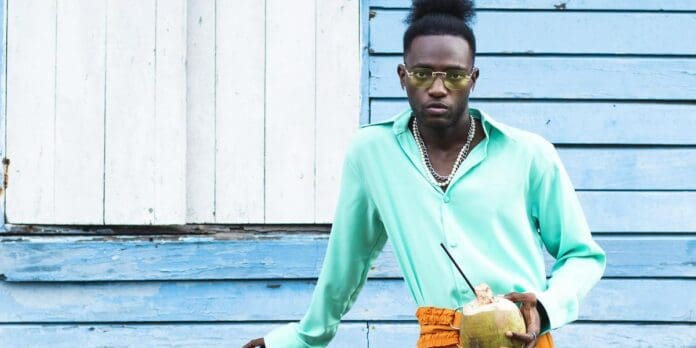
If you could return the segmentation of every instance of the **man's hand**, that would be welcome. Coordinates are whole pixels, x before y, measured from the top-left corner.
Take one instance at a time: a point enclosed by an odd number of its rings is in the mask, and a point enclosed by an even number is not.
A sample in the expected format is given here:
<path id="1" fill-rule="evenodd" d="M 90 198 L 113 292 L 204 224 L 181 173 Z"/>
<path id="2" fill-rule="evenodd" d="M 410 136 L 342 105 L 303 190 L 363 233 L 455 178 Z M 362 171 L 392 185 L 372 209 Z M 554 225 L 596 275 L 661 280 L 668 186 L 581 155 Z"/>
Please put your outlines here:
<path id="1" fill-rule="evenodd" d="M 257 347 L 261 348 L 265 348 L 265 342 L 263 338 L 258 338 L 250 341 L 243 346 L 243 348 L 257 348 Z"/>
<path id="2" fill-rule="evenodd" d="M 522 304 L 520 309 L 526 324 L 527 332 L 525 333 L 519 333 L 511 332 L 507 333 L 507 336 L 512 339 L 525 343 L 525 348 L 532 348 L 536 346 L 536 342 L 541 329 L 541 320 L 540 315 L 537 309 L 537 297 L 532 293 L 520 293 L 514 292 L 506 295 L 503 297 L 511 301 Z"/>

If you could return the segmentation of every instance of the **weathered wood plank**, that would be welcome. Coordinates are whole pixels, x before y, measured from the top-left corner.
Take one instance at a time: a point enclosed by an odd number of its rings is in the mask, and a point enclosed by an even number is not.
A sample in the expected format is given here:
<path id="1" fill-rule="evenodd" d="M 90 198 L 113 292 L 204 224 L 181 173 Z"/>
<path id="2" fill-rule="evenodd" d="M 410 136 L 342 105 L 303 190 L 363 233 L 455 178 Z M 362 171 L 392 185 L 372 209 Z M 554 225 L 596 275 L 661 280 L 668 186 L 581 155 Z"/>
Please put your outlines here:
<path id="1" fill-rule="evenodd" d="M 680 192 L 580 192 L 579 196 L 592 231 L 597 232 L 629 231 L 634 232 L 696 232 L 696 215 L 692 213 L 696 203 L 696 191 Z"/>
<path id="2" fill-rule="evenodd" d="M 183 87 L 186 72 L 183 68 L 185 49 L 185 8 L 182 2 L 170 2 L 158 7 L 156 0 L 107 2 L 106 113 L 105 133 L 106 139 L 105 154 L 106 158 L 105 175 L 105 224 L 176 224 L 185 222 L 185 138 L 185 91 Z M 168 115 L 169 106 L 176 110 L 176 114 Z M 158 28 L 165 31 L 158 34 Z M 158 83 L 158 77 L 164 80 Z"/>
<path id="3" fill-rule="evenodd" d="M 155 224 L 154 189 L 155 162 L 152 153 L 154 149 L 155 81 L 155 40 L 156 0 L 141 1 L 129 1 L 107 2 L 106 75 L 105 154 L 105 208 L 104 224 Z"/>
<path id="4" fill-rule="evenodd" d="M 693 325 L 677 325 L 655 324 L 644 325 L 634 324 L 594 323 L 574 323 L 552 331 L 554 342 L 558 347 L 687 347 L 696 344 L 696 332 Z M 419 328 L 416 323 L 369 323 L 369 344 L 374 347 L 411 346 L 418 340 Z"/>
<path id="5" fill-rule="evenodd" d="M 353 135 L 358 128 L 361 103 L 360 88 L 361 61 L 360 38 L 359 2 L 350 0 L 326 0 L 316 2 L 317 7 L 316 24 L 316 119 L 315 162 L 316 172 L 314 221 L 319 224 L 332 221 L 337 200 L 342 166 L 345 152 Z"/>
<path id="6" fill-rule="evenodd" d="M 488 12 L 482 11 L 477 14 L 473 29 L 476 35 L 477 53 L 511 53 L 534 54 L 544 53 L 579 54 L 653 54 L 696 55 L 696 43 L 692 33 L 696 32 L 696 14 L 692 13 L 578 12 L 538 12 L 518 11 Z M 375 53 L 403 53 L 402 37 L 407 25 L 402 21 L 408 15 L 408 10 L 376 10 L 374 16 L 370 21 L 370 50 Z"/>
<path id="7" fill-rule="evenodd" d="M 39 322 L 95 322 L 226 321 L 300 320 L 304 314 L 311 298 L 314 282 L 304 280 L 286 281 L 262 280 L 258 281 L 202 281 L 62 283 L 22 283 L 0 282 L 0 323 Z M 689 323 L 696 322 L 696 315 L 693 310 L 696 306 L 696 280 L 603 279 L 591 292 L 582 304 L 579 316 L 581 320 L 678 322 Z M 369 280 L 351 311 L 345 316 L 344 320 L 413 320 L 416 306 L 402 280 Z M 645 306 L 645 298 L 651 298 L 651 306 Z M 654 308 L 659 308 L 658 316 Z"/>
<path id="8" fill-rule="evenodd" d="M 7 11 L 7 88 L 6 124 L 8 131 L 6 136 L 7 156 L 11 161 L 8 175 L 11 181 L 6 194 L 6 213 L 7 223 L 50 223 L 55 215 L 55 174 L 54 170 L 55 158 L 55 122 L 56 6 L 55 2 L 35 1 L 9 1 Z"/>
<path id="9" fill-rule="evenodd" d="M 639 1 L 631 0 L 615 0 L 611 1 L 599 0 L 575 0 L 567 1 L 547 0 L 478 0 L 475 3 L 477 9 L 522 9 L 545 10 L 631 10 L 654 11 L 696 11 L 696 6 L 693 2 L 680 0 L 643 0 Z M 405 8 L 409 8 L 411 4 L 411 0 L 369 0 L 370 7 Z"/>
<path id="10" fill-rule="evenodd" d="M 539 134 L 556 144 L 635 144 L 696 145 L 696 139 L 692 130 L 696 128 L 696 117 L 693 117 L 694 105 L 690 104 L 626 103 L 591 102 L 549 102 L 487 101 L 474 99 L 470 101 L 472 107 L 479 108 L 501 122 Z M 378 122 L 389 118 L 409 107 L 406 99 L 387 100 L 382 99 L 373 99 L 370 103 L 370 122 Z"/>
<path id="11" fill-rule="evenodd" d="M 314 0 L 301 0 L 297 1 L 268 1 L 266 8 L 266 98 L 265 179 L 265 223 L 314 223 L 315 205 L 315 131 L 316 73 L 315 69 L 316 57 L 316 5 Z"/>
<path id="12" fill-rule="evenodd" d="M 81 1 L 57 1 L 56 54 L 56 70 L 55 151 L 55 179 L 54 216 L 51 222 L 59 224 L 103 224 L 104 119 L 106 1 L 79 0 Z"/>
<path id="13" fill-rule="evenodd" d="M 576 188 L 583 190 L 696 190 L 696 148 L 685 148 L 674 149 L 668 148 L 638 149 L 611 147 L 599 149 L 562 148 L 558 150 L 560 156 Z"/>
<path id="14" fill-rule="evenodd" d="M 97 238 L 61 238 L 39 237 L 14 240 L 10 237 L 5 238 L 0 249 L 0 271 L 7 281 L 90 281 L 178 280 L 268 279 L 317 278 L 322 265 L 327 243 L 327 235 L 311 235 L 289 236 L 285 235 L 274 238 L 231 240 L 215 240 L 203 238 L 182 238 L 178 240 L 156 240 L 152 242 L 139 240 L 116 240 L 108 241 Z M 605 273 L 606 277 L 696 277 L 696 242 L 692 236 L 646 237 L 626 237 L 600 236 L 595 239 L 606 252 L 609 261 Z M 373 265 L 369 274 L 370 278 L 401 278 L 401 272 L 390 245 L 388 244 Z M 546 268 L 550 270 L 554 260 L 546 254 Z"/>
<path id="15" fill-rule="evenodd" d="M 184 223 L 186 215 L 186 182 L 187 172 L 186 155 L 187 123 L 186 106 L 187 88 L 186 57 L 187 9 L 186 0 L 168 0 L 156 2 L 155 35 L 155 107 L 153 135 L 155 139 L 152 154 L 154 161 L 154 198 L 154 221 L 159 224 Z"/>
<path id="16" fill-rule="evenodd" d="M 266 49 L 266 6 L 264 1 L 252 0 L 243 1 L 217 1 L 215 21 L 215 67 L 216 71 L 215 112 L 216 131 L 215 136 L 215 223 L 262 223 L 264 219 L 264 155 L 265 87 L 276 88 L 276 93 L 289 94 L 287 89 L 280 89 L 281 84 L 285 87 L 285 81 L 276 81 L 277 85 L 268 85 L 264 77 L 269 65 L 265 65 Z M 269 118 L 269 122 L 281 122 L 297 121 L 288 116 L 271 114 L 279 119 Z M 282 66 L 288 68 L 296 66 L 283 61 Z M 268 136 L 283 138 L 280 134 L 272 134 Z M 269 1 L 269 17 L 272 15 Z M 285 111 L 289 105 L 284 105 Z"/>
<path id="17" fill-rule="evenodd" d="M 60 347 L 71 348 L 76 346 L 87 347 L 127 347 L 150 346 L 183 347 L 240 347 L 252 338 L 261 337 L 281 324 L 252 324 L 237 323 L 233 324 L 160 324 L 148 325 L 126 324 L 104 325 L 13 325 L 0 325 L 0 347 Z M 351 323 L 341 323 L 330 346 L 352 348 L 367 347 L 367 323 Z"/>
<path id="18" fill-rule="evenodd" d="M 214 222 L 215 202 L 215 159 L 216 155 L 215 104 L 216 93 L 215 88 L 216 70 L 215 63 L 215 0 L 188 0 L 187 5 L 187 127 L 186 180 L 186 202 L 187 206 L 186 223 L 195 223 Z"/>
<path id="19" fill-rule="evenodd" d="M 6 134 L 6 88 L 6 81 L 7 41 L 6 29 L 7 25 L 6 4 L 5 0 L 0 0 L 0 18 L 2 18 L 2 25 L 0 25 L 0 134 Z M 0 233 L 7 231 L 5 226 L 6 220 L 5 199 L 0 199 Z M 5 143 L 0 143 L 0 158 L 5 159 L 6 152 Z M 3 165 L 0 170 L 0 174 L 4 179 L 6 172 L 5 164 Z M 5 194 L 4 185 L 0 191 L 3 195 Z"/>
<path id="20" fill-rule="evenodd" d="M 476 65 L 480 68 L 481 74 L 472 97 L 476 98 L 557 99 L 683 100 L 692 100 L 696 94 L 696 86 L 693 82 L 693 77 L 696 71 L 696 59 L 680 58 L 637 58 L 583 57 L 503 57 L 485 56 L 477 58 Z M 404 98 L 406 93 L 400 88 L 396 71 L 397 65 L 403 61 L 402 57 L 394 56 L 380 56 L 370 58 L 370 97 Z"/>

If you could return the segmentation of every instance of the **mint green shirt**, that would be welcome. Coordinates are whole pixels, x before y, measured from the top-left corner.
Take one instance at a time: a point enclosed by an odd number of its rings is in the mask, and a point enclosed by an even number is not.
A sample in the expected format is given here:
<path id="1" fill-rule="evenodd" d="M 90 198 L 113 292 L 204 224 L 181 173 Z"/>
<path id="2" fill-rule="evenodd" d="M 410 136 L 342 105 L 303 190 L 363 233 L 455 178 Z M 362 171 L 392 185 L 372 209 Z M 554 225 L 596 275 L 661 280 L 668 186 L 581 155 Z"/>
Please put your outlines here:
<path id="1" fill-rule="evenodd" d="M 291 323 L 273 330 L 264 337 L 268 348 L 295 347 L 325 347 L 334 336 L 341 318 L 351 308 L 364 284 L 371 264 L 389 240 L 409 290 L 417 305 L 457 308 L 475 297 L 439 245 L 444 243 L 473 284 L 487 282 L 497 295 L 512 292 L 534 292 L 548 315 L 549 325 L 543 331 L 559 327 L 576 319 L 580 301 L 602 276 L 605 265 L 605 253 L 593 240 L 575 191 L 553 145 L 540 136 L 499 123 L 481 111 L 470 109 L 471 115 L 483 122 L 486 137 L 471 151 L 444 192 L 429 179 L 415 140 L 408 127 L 411 111 L 407 110 L 387 121 L 363 126 L 349 148 L 344 165 L 340 194 L 323 266 L 307 313 L 299 323 Z M 550 279 L 546 278 L 542 246 L 556 259 Z"/>

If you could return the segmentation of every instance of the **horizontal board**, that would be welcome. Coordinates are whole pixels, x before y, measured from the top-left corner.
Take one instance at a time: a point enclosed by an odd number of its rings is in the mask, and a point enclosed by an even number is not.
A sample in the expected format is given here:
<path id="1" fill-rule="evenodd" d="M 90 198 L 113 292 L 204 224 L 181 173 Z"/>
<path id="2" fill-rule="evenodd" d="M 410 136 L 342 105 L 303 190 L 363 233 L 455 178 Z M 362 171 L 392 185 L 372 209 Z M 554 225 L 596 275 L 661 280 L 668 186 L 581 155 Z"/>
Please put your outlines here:
<path id="1" fill-rule="evenodd" d="M 696 328 L 692 325 L 675 325 L 653 324 L 648 325 L 630 324 L 583 323 L 574 323 L 551 332 L 555 345 L 560 347 L 691 347 L 696 345 Z M 412 346 L 418 337 L 419 329 L 417 324 L 370 323 L 369 329 L 370 345 L 375 347 Z"/>
<path id="2" fill-rule="evenodd" d="M 696 137 L 693 130 L 696 129 L 696 106 L 692 104 L 627 103 L 593 102 L 559 102 L 537 101 L 533 102 L 515 101 L 489 101 L 472 99 L 470 103 L 472 107 L 486 111 L 495 119 L 504 123 L 539 134 L 555 144 L 629 144 L 692 145 L 696 144 Z M 381 122 L 401 112 L 408 107 L 408 101 L 404 99 L 371 99 L 370 104 L 370 122 Z"/>
<path id="3" fill-rule="evenodd" d="M 84 346 L 137 346 L 145 344 L 152 346 L 185 347 L 198 346 L 226 346 L 239 347 L 253 337 L 260 337 L 280 324 L 202 324 L 140 325 L 127 324 L 117 325 L 12 325 L 0 325 L 0 345 L 11 347 L 35 347 L 39 346 L 64 347 L 73 347 L 77 344 Z M 696 332 L 693 325 L 661 324 L 641 325 L 633 324 L 579 323 L 574 323 L 553 331 L 554 342 L 560 347 L 605 347 L 609 346 L 632 347 L 660 346 L 667 347 L 686 347 L 696 344 Z M 419 328 L 415 323 L 350 323 L 341 323 L 335 338 L 330 343 L 329 347 L 366 347 L 369 338 L 369 345 L 376 348 L 401 346 L 405 347 L 412 346 L 417 341 Z"/>
<path id="4" fill-rule="evenodd" d="M 256 281 L 200 281 L 64 283 L 20 283 L 0 282 L 0 323 L 43 322 L 92 322 L 231 321 L 298 320 L 303 317 L 310 301 L 315 283 L 303 280 L 260 280 Z M 696 296 L 696 280 L 648 279 L 603 279 L 591 292 L 581 305 L 579 318 L 585 320 L 696 322 Z M 345 316 L 344 320 L 414 320 L 416 307 L 403 280 L 370 280 L 366 284 L 351 311 Z M 646 299 L 651 299 L 647 306 Z"/>
<path id="5" fill-rule="evenodd" d="M 484 56 L 477 58 L 476 63 L 481 72 L 472 97 L 477 98 L 552 99 L 686 100 L 694 100 L 696 93 L 696 86 L 693 82 L 696 71 L 696 59 L 682 58 L 637 58 L 585 57 L 512 57 Z M 398 65 L 404 61 L 401 56 L 379 56 L 370 58 L 370 97 L 404 98 L 407 94 L 401 89 L 396 70 Z"/>
<path id="6" fill-rule="evenodd" d="M 478 12 L 473 28 L 476 37 L 477 53 L 511 53 L 534 54 L 542 53 L 579 54 L 658 54 L 689 55 L 696 54 L 696 40 L 693 40 L 693 34 L 696 30 L 696 15 L 691 13 L 580 12 L 561 12 L 493 11 L 494 12 Z M 403 21 L 408 14 L 408 10 L 375 10 L 370 21 L 370 50 L 374 53 L 403 53 L 402 37 L 407 26 Z M 606 35 L 609 31 L 613 35 Z"/>
<path id="7" fill-rule="evenodd" d="M 599 232 L 696 232 L 696 214 L 693 214 L 693 207 L 696 207 L 696 192 L 597 192 L 580 192 L 579 196 L 592 232 Z"/>
<path id="8" fill-rule="evenodd" d="M 477 0 L 475 3 L 477 9 L 522 9 L 545 10 L 633 10 L 656 11 L 696 11 L 696 5 L 693 1 L 675 0 L 643 0 L 639 1 L 631 0 L 614 0 L 610 1 L 602 0 L 575 0 L 569 1 L 547 0 Z M 408 8 L 411 4 L 411 0 L 370 0 L 368 4 L 372 7 L 403 8 Z"/>
<path id="9" fill-rule="evenodd" d="M 627 148 L 613 147 L 611 148 L 564 148 L 557 150 L 576 188 L 582 190 L 696 190 L 696 148 L 637 148 Z"/>
<path id="10" fill-rule="evenodd" d="M 253 239 L 232 241 L 189 238 L 177 241 L 107 241 L 96 239 L 80 240 L 76 238 L 34 238 L 22 241 L 5 241 L 0 249 L 0 271 L 7 281 L 90 281 L 143 280 L 206 280 L 271 278 L 275 279 L 316 278 L 320 271 L 327 244 L 327 235 L 306 235 L 302 236 L 282 236 L 272 239 Z M 604 276 L 611 277 L 696 277 L 696 240 L 693 236 L 649 237 L 624 237 L 600 236 L 595 239 L 607 253 L 609 262 Z M 375 278 L 398 278 L 402 276 L 389 242 L 373 265 L 369 276 Z M 547 270 L 555 261 L 547 255 Z"/>
<path id="11" fill-rule="evenodd" d="M 251 339 L 261 337 L 273 329 L 284 324 L 227 324 L 202 324 L 138 325 L 131 324 L 109 325 L 0 325 L 0 346 L 7 347 L 48 347 L 57 348 L 61 347 L 70 348 L 78 346 L 83 347 L 140 347 L 144 346 L 189 347 L 240 347 Z M 367 347 L 367 323 L 342 323 L 339 327 L 336 335 L 330 347 L 344 347 L 348 348 Z"/>

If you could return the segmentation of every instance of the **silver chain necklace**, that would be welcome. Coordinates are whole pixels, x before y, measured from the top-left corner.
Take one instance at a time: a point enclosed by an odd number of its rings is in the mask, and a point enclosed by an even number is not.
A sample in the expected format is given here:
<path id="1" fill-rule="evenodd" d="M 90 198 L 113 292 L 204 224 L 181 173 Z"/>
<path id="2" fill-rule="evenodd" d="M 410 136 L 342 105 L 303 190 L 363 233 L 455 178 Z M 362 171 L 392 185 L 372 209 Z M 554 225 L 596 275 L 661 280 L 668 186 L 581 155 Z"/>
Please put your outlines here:
<path id="1" fill-rule="evenodd" d="M 416 120 L 416 117 L 413 117 L 412 125 L 415 138 L 422 158 L 423 164 L 430 173 L 430 177 L 437 186 L 442 187 L 448 186 L 453 178 L 457 170 L 463 161 L 468 155 L 470 147 L 475 135 L 475 119 L 469 114 L 470 124 L 466 142 L 461 149 L 454 163 L 451 171 L 449 175 L 443 176 L 436 172 L 431 162 L 427 152 L 427 148 L 420 134 Z"/>

